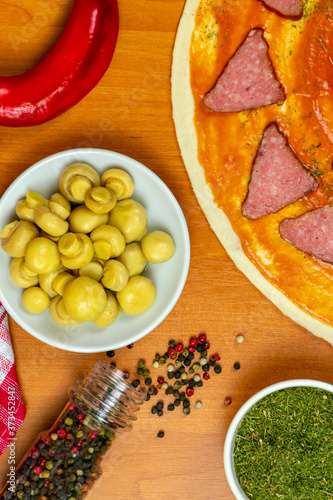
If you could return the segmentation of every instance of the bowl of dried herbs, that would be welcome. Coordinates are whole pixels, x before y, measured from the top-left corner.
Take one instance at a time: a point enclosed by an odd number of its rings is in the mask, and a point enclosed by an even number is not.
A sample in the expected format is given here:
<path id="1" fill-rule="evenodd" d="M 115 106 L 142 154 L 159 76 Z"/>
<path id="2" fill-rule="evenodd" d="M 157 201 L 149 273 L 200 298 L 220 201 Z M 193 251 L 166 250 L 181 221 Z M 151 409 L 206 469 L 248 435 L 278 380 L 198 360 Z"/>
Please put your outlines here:
<path id="1" fill-rule="evenodd" d="M 265 388 L 253 396 L 240 408 L 229 427 L 224 446 L 224 466 L 228 482 L 237 500 L 327 500 L 333 497 L 333 385 L 315 380 L 296 379 L 280 382 Z"/>

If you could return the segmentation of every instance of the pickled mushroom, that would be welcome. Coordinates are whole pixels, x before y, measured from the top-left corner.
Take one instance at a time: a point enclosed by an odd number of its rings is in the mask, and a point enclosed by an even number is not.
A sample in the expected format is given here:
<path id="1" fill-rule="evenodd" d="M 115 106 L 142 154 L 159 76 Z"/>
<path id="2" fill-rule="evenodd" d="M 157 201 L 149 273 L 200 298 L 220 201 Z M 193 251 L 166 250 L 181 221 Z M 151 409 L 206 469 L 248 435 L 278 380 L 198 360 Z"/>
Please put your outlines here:
<path id="1" fill-rule="evenodd" d="M 61 173 L 59 181 L 59 188 L 64 197 L 68 199 L 69 201 L 77 203 L 83 203 L 87 191 L 94 186 L 100 186 L 100 177 L 96 170 L 89 165 L 82 163 L 77 163 L 68 167 Z"/>
<path id="2" fill-rule="evenodd" d="M 102 174 L 101 181 L 102 185 L 110 189 L 115 193 L 117 200 L 122 200 L 131 197 L 134 191 L 134 183 L 132 177 L 128 173 L 121 169 L 113 168 L 106 171 Z"/>
<path id="3" fill-rule="evenodd" d="M 142 233 L 144 231 L 147 224 L 147 214 L 145 208 L 137 201 L 130 199 L 127 199 L 117 202 L 115 208 L 110 213 L 109 224 L 118 228 L 125 238 L 126 243 L 129 243 L 137 239 Z"/>
<path id="4" fill-rule="evenodd" d="M 58 249 L 57 244 L 51 240 L 47 238 L 41 237 L 36 237 L 30 241 L 26 247 L 25 256 L 25 260 L 28 267 L 33 271 L 39 274 L 44 274 L 49 273 L 53 271 L 57 268 L 60 263 L 60 255 Z"/>
<path id="5" fill-rule="evenodd" d="M 116 294 L 116 296 L 122 310 L 129 315 L 136 315 L 144 313 L 151 308 L 155 301 L 156 297 L 156 289 L 154 283 L 146 277 L 140 276 L 134 276 L 129 279 L 126 287 L 121 291 Z"/>
<path id="6" fill-rule="evenodd" d="M 79 276 L 67 284 L 64 290 L 63 295 L 64 305 L 68 315 L 74 320 L 83 322 L 86 321 L 93 321 L 99 317 L 105 309 L 107 302 L 107 297 L 106 292 L 101 284 L 95 280 L 85 276 Z"/>
<path id="7" fill-rule="evenodd" d="M 32 223 L 28 221 L 24 220 L 17 221 L 17 220 L 9 224 L 4 227 L 0 233 L 0 238 L 2 239 L 1 244 L 2 249 L 9 255 L 12 257 L 24 257 L 27 245 L 30 241 L 39 236 L 39 231 L 37 227 Z"/>

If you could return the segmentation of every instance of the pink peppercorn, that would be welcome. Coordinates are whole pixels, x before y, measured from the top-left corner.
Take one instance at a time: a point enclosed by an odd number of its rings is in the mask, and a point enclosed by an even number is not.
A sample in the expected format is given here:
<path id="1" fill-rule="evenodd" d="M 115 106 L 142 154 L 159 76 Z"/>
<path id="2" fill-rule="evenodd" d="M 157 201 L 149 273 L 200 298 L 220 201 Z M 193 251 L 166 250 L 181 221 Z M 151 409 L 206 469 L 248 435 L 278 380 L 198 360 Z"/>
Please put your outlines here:
<path id="1" fill-rule="evenodd" d="M 171 360 L 175 360 L 177 357 L 177 353 L 175 350 L 174 354 L 171 354 L 170 357 Z"/>
<path id="2" fill-rule="evenodd" d="M 76 407 L 74 404 L 71 404 L 68 408 L 69 411 L 74 411 Z"/>
<path id="3" fill-rule="evenodd" d="M 97 435 L 97 431 L 96 433 L 95 431 L 91 433 L 90 438 L 93 440 L 97 437 L 98 433 Z"/>
<path id="4" fill-rule="evenodd" d="M 67 433 L 65 437 L 66 440 L 71 441 L 73 438 L 73 434 L 71 433 Z"/>
<path id="5" fill-rule="evenodd" d="M 77 419 L 80 423 L 81 422 L 83 421 L 85 417 L 82 413 L 78 413 L 77 415 Z"/>
<path id="6" fill-rule="evenodd" d="M 50 482 L 48 479 L 46 482 L 45 480 L 44 486 L 45 488 L 49 488 L 50 484 Z"/>
<path id="7" fill-rule="evenodd" d="M 221 359 L 219 355 L 215 354 L 216 355 L 212 355 L 214 356 L 212 357 L 214 361 L 219 361 Z"/>
<path id="8" fill-rule="evenodd" d="M 82 448 L 83 443 L 82 439 L 81 441 L 80 439 L 76 444 L 76 446 L 80 448 L 81 446 Z"/>
<path id="9" fill-rule="evenodd" d="M 209 380 L 210 378 L 210 376 L 208 372 L 205 372 L 203 375 L 204 380 Z"/>
<path id="10" fill-rule="evenodd" d="M 46 458 L 42 457 L 41 457 L 38 462 L 41 467 L 44 467 L 47 461 Z"/>
<path id="11" fill-rule="evenodd" d="M 204 343 L 205 342 L 207 338 L 206 334 L 200 334 L 198 337 L 200 343 Z"/>
<path id="12" fill-rule="evenodd" d="M 193 388 L 189 387 L 186 389 L 186 394 L 189 398 L 190 397 L 194 394 L 194 392 Z"/>
<path id="13" fill-rule="evenodd" d="M 42 435 L 41 437 L 41 441 L 42 440 L 44 444 L 48 445 L 52 440 L 49 435 Z"/>
<path id="14" fill-rule="evenodd" d="M 204 342 L 203 346 L 205 350 L 207 350 L 211 347 L 210 346 L 209 342 Z"/>
<path id="15" fill-rule="evenodd" d="M 232 403 L 232 398 L 230 397 L 226 397 L 224 403 L 227 407 L 228 406 Z"/>
<path id="16" fill-rule="evenodd" d="M 71 453 L 73 454 L 78 453 L 79 449 L 77 446 L 73 446 L 71 449 Z"/>
<path id="17" fill-rule="evenodd" d="M 63 437 L 67 436 L 66 435 L 66 433 L 65 429 L 60 429 L 57 431 L 57 435 L 62 438 Z"/>
<path id="18" fill-rule="evenodd" d="M 159 384 L 163 384 L 164 382 L 164 378 L 161 376 L 157 378 L 158 385 Z"/>
<path id="19" fill-rule="evenodd" d="M 196 347 L 198 344 L 198 339 L 196 338 L 191 338 L 189 342 L 189 345 L 193 347 Z"/>
<path id="20" fill-rule="evenodd" d="M 40 455 L 40 451 L 36 448 L 32 448 L 30 452 L 30 456 L 34 459 L 37 459 Z"/>
<path id="21" fill-rule="evenodd" d="M 183 345 L 180 343 L 175 346 L 175 351 L 180 353 L 181 352 L 183 351 Z"/>
<path id="22" fill-rule="evenodd" d="M 168 352 L 169 356 L 171 356 L 175 354 L 176 352 L 174 348 L 170 347 L 167 352 Z"/>
<path id="23" fill-rule="evenodd" d="M 42 467 L 38 466 L 35 466 L 33 469 L 34 474 L 37 475 L 41 474 L 42 472 Z"/>
<path id="24" fill-rule="evenodd" d="M 194 353 L 195 351 L 195 347 L 193 346 L 189 346 L 188 349 L 189 352 Z"/>

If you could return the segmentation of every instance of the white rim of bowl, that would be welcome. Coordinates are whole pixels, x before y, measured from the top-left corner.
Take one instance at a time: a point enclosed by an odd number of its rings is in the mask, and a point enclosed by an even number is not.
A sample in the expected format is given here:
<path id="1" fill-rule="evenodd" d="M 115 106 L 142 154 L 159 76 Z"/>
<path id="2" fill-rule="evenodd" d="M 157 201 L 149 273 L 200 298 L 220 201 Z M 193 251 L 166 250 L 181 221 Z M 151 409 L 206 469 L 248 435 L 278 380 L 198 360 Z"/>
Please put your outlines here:
<path id="1" fill-rule="evenodd" d="M 134 336 L 131 341 L 136 342 L 152 331 L 163 322 L 175 306 L 182 292 L 186 282 L 189 270 L 191 253 L 190 248 L 190 240 L 188 226 L 183 212 L 178 201 L 168 186 L 162 180 L 159 176 L 143 164 L 131 157 L 111 150 L 95 148 L 79 148 L 59 152 L 46 157 L 40 160 L 26 169 L 13 181 L 0 198 L 0 204 L 5 203 L 8 195 L 8 190 L 12 190 L 16 185 L 19 182 L 33 170 L 37 168 L 42 164 L 50 162 L 56 159 L 60 160 L 69 156 L 75 155 L 79 156 L 87 153 L 92 154 L 110 154 L 116 159 L 129 161 L 152 177 L 161 187 L 167 191 L 172 201 L 179 212 L 179 217 L 185 239 L 187 243 L 184 249 L 184 266 L 178 280 L 175 290 L 173 298 L 168 307 L 158 321 L 153 322 L 150 326 Z M 129 342 L 119 342 L 103 349 L 95 350 L 74 348 L 71 346 L 63 346 L 56 343 L 49 338 L 48 345 L 67 351 L 91 354 L 92 353 L 104 352 L 108 349 L 118 349 L 126 346 Z M 26 331 L 34 337 L 45 343 L 45 339 L 25 326 L 21 325 L 20 319 L 5 298 L 0 292 L 0 300 L 7 311 L 16 322 Z"/>
<path id="2" fill-rule="evenodd" d="M 321 381 L 310 379 L 294 379 L 276 383 L 261 390 L 255 394 L 238 410 L 231 423 L 227 432 L 224 447 L 224 467 L 227 480 L 231 489 L 237 500 L 250 500 L 248 496 L 246 496 L 239 483 L 234 468 L 234 459 L 233 454 L 236 434 L 241 421 L 246 414 L 252 407 L 256 403 L 263 398 L 268 395 L 279 390 L 292 387 L 310 387 L 333 392 L 333 385 Z"/>

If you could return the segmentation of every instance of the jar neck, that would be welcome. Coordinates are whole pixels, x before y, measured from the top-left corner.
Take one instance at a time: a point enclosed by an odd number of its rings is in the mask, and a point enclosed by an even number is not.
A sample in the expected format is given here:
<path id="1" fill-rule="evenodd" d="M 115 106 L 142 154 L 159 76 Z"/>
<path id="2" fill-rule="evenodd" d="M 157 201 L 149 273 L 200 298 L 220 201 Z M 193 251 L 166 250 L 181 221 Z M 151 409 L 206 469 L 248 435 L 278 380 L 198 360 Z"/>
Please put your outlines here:
<path id="1" fill-rule="evenodd" d="M 136 389 L 125 380 L 123 372 L 103 361 L 99 360 L 92 367 L 92 371 L 86 373 L 82 380 L 78 380 L 76 384 L 69 389 L 69 396 L 71 403 L 75 404 L 85 415 L 90 426 L 99 429 L 111 430 L 120 433 L 126 432 L 132 429 L 132 423 L 137 418 L 135 414 L 146 399 L 146 392 L 144 388 Z"/>

